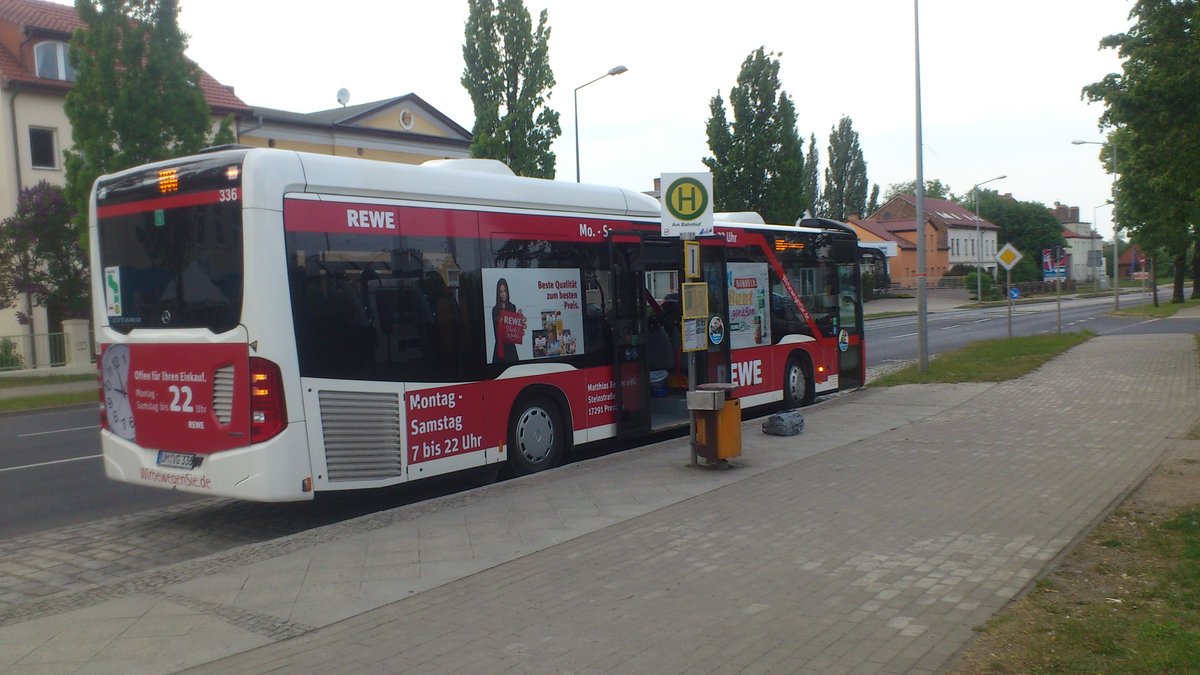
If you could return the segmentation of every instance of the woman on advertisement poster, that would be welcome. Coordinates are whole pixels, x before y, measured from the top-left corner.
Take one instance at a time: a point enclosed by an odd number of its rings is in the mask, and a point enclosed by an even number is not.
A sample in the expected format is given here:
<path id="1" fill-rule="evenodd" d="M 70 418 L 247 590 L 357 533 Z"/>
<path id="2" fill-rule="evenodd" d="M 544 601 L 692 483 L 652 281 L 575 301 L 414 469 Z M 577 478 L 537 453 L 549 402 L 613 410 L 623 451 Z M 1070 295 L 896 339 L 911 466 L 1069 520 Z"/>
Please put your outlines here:
<path id="1" fill-rule="evenodd" d="M 495 345 L 492 359 L 492 363 L 515 363 L 518 359 L 515 345 L 522 343 L 524 338 L 525 319 L 522 313 L 510 300 L 509 286 L 505 278 L 501 277 L 497 281 L 495 297 L 495 303 L 492 309 L 492 323 L 495 339 Z"/>

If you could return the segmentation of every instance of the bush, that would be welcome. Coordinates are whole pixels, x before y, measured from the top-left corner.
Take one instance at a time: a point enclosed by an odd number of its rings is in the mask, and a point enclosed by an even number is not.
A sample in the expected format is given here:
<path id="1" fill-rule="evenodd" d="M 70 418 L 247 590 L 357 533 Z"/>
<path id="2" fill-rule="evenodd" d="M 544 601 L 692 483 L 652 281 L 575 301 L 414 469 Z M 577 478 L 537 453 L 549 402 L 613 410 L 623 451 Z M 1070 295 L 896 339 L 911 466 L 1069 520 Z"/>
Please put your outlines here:
<path id="1" fill-rule="evenodd" d="M 998 299 L 999 293 L 991 276 L 985 272 L 981 273 L 973 271 L 966 275 L 964 283 L 966 288 L 974 298 L 977 289 L 982 291 L 982 297 L 975 297 L 975 299 L 980 301 Z"/>
<path id="2" fill-rule="evenodd" d="M 24 361 L 23 357 L 18 350 L 16 342 L 10 338 L 0 338 L 0 370 L 13 370 L 22 368 L 24 365 Z"/>

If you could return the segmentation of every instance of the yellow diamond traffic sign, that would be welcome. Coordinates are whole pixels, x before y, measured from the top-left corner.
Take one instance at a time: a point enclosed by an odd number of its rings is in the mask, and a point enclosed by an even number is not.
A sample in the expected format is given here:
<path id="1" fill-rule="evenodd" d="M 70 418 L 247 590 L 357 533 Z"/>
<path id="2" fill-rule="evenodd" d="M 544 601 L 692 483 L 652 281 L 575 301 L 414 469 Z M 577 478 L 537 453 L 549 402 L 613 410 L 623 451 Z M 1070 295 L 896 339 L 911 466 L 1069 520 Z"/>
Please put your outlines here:
<path id="1" fill-rule="evenodd" d="M 999 252 L 995 255 L 995 259 L 1007 270 L 1011 270 L 1022 258 L 1022 254 L 1014 247 L 1010 243 L 1006 243 Z"/>

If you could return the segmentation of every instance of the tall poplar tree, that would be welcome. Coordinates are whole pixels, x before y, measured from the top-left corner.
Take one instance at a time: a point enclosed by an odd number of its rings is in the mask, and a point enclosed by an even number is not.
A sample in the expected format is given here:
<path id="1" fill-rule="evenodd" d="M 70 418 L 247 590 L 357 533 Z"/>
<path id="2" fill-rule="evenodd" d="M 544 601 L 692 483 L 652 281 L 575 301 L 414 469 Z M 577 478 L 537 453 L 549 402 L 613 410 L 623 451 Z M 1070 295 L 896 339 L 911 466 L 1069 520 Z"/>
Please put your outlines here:
<path id="1" fill-rule="evenodd" d="M 836 128 L 831 129 L 828 150 L 828 165 L 826 169 L 823 196 L 823 215 L 834 220 L 843 220 L 852 215 L 865 216 L 868 191 L 867 166 L 859 142 L 858 132 L 854 131 L 850 117 L 842 117 Z"/>
<path id="2" fill-rule="evenodd" d="M 796 110 L 790 96 L 780 88 L 778 54 L 759 47 L 743 61 L 736 86 L 731 89 L 729 99 L 733 114 L 732 125 L 728 122 L 724 101 L 719 93 L 711 100 L 707 134 L 711 156 L 701 160 L 713 173 L 714 204 L 717 211 L 756 211 L 769 223 L 792 224 L 803 215 L 804 207 L 804 166 L 803 147 L 796 129 Z"/>
<path id="3" fill-rule="evenodd" d="M 471 97 L 475 118 L 471 151 L 472 157 L 497 159 L 504 162 L 514 173 L 524 176 L 550 178 L 555 176 L 556 155 L 550 149 L 553 142 L 561 133 L 558 112 L 545 105 L 555 81 L 549 62 L 547 12 L 543 9 L 535 31 L 529 13 L 521 0 L 468 0 L 470 11 L 465 27 L 463 53 L 465 65 L 461 81 Z"/>
<path id="4" fill-rule="evenodd" d="M 72 125 L 73 147 L 65 153 L 66 196 L 78 218 L 87 219 L 89 194 L 94 180 L 100 175 L 149 162 L 192 153 L 207 145 L 212 122 L 210 109 L 199 85 L 199 70 L 184 54 L 188 41 L 178 26 L 178 0 L 76 0 L 75 7 L 84 26 L 73 35 L 69 56 L 76 72 L 76 81 L 66 96 L 64 109 Z M 230 141 L 232 118 L 227 118 L 215 142 Z"/>
<path id="5" fill-rule="evenodd" d="M 803 176 L 802 180 L 804 195 L 804 212 L 814 217 L 820 216 L 820 182 L 819 153 L 816 143 L 815 134 L 810 134 L 810 140 L 803 168 Z"/>
<path id="6" fill-rule="evenodd" d="M 864 217 L 872 214 L 880 208 L 880 186 L 877 184 L 873 184 L 871 190 L 866 209 L 864 213 L 862 214 Z"/>

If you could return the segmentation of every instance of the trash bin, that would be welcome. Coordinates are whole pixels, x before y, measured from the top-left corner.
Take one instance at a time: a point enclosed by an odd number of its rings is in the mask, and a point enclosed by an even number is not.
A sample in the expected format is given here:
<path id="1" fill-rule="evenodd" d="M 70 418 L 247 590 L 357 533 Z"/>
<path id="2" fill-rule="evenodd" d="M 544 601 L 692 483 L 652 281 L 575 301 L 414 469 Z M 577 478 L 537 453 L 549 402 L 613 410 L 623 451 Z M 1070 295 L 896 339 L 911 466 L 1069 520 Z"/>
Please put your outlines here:
<path id="1" fill-rule="evenodd" d="M 741 417 L 740 400 L 733 396 L 734 384 L 708 384 L 699 386 L 697 390 L 688 393 L 688 406 L 695 414 L 695 444 L 693 449 L 694 453 L 710 462 L 717 462 L 741 456 Z"/>

